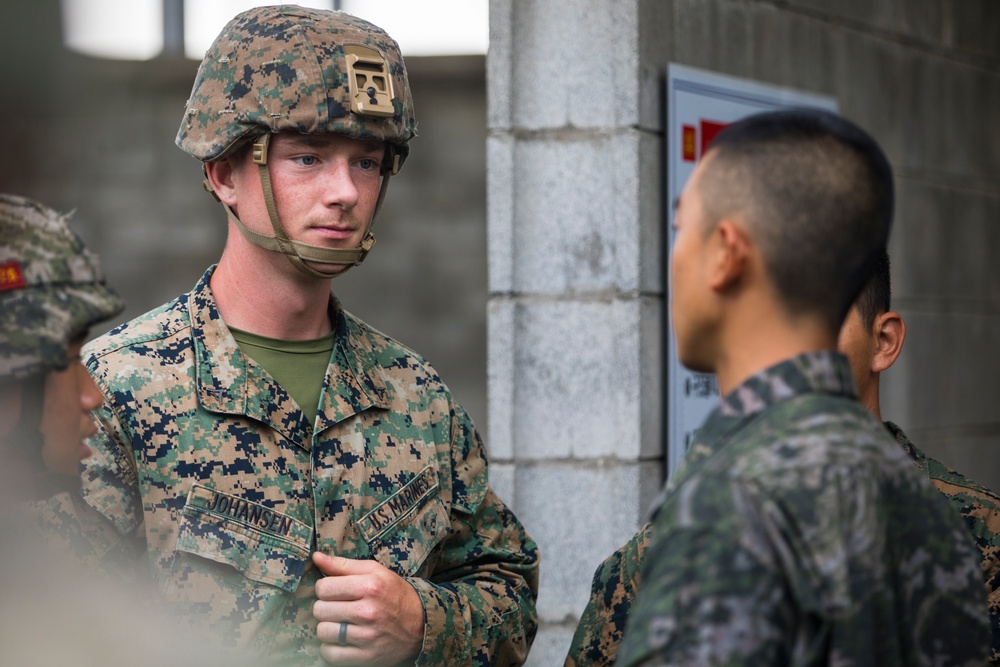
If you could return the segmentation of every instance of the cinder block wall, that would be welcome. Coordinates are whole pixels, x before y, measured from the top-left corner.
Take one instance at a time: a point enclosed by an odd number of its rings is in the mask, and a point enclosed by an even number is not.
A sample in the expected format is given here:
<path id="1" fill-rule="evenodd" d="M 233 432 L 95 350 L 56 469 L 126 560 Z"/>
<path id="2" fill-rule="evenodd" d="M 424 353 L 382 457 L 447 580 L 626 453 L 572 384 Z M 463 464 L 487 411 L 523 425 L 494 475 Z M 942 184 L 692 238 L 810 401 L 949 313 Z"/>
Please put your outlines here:
<path id="1" fill-rule="evenodd" d="M 529 662 L 534 665 L 561 664 L 578 615 L 586 601 L 593 567 L 634 533 L 662 479 L 662 362 L 660 351 L 663 329 L 661 96 L 664 57 L 645 57 L 641 24 L 653 18 L 667 25 L 669 3 L 608 2 L 604 0 L 567 2 L 493 0 L 490 5 L 491 43 L 487 64 L 488 100 L 489 395 L 490 443 L 494 474 L 543 553 L 538 607 L 542 625 Z"/>
<path id="2" fill-rule="evenodd" d="M 838 97 L 842 113 L 869 129 L 883 145 L 897 172 L 898 204 L 892 247 L 895 304 L 910 326 L 902 357 L 884 379 L 883 415 L 901 424 L 928 453 L 1000 490 L 1000 276 L 995 259 L 1000 242 L 1000 6 L 991 0 L 830 2 L 823 0 L 491 0 L 491 47 L 488 62 L 489 383 L 490 437 L 494 461 L 517 511 L 542 548 L 541 631 L 529 661 L 534 666 L 561 664 L 595 566 L 639 526 L 662 471 L 662 336 L 664 332 L 663 78 L 667 61 Z"/>

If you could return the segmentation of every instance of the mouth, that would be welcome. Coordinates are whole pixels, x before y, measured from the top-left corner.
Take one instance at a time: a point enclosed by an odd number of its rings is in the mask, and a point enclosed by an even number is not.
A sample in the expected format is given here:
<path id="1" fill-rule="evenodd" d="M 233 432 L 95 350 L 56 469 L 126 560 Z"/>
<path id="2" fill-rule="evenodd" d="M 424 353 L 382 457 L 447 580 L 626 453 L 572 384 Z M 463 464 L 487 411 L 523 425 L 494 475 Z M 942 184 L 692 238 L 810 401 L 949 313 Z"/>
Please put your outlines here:
<path id="1" fill-rule="evenodd" d="M 309 230 L 324 239 L 337 241 L 350 240 L 357 234 L 357 230 L 352 227 L 326 226 L 314 226 Z"/>

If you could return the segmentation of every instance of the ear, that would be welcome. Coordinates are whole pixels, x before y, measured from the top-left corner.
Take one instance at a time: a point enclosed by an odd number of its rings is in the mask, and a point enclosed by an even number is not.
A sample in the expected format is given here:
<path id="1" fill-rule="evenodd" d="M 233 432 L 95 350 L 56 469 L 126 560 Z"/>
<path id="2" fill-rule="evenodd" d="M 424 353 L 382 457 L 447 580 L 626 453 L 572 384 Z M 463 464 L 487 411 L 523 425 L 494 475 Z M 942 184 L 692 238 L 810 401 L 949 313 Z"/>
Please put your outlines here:
<path id="1" fill-rule="evenodd" d="M 871 370 L 876 373 L 886 370 L 894 363 L 901 351 L 905 337 L 906 329 L 905 323 L 899 313 L 893 311 L 889 311 L 877 316 L 873 324 L 873 334 L 875 343 L 871 366 Z"/>
<path id="2" fill-rule="evenodd" d="M 711 233 L 710 244 L 709 286 L 716 291 L 723 291 L 740 282 L 746 274 L 751 248 L 751 243 L 745 228 L 732 219 L 722 219 Z"/>
<path id="3" fill-rule="evenodd" d="M 223 159 L 215 161 L 206 162 L 204 166 L 207 183 L 221 202 L 231 207 L 237 205 L 236 189 L 235 185 L 237 168 L 232 159 Z"/>

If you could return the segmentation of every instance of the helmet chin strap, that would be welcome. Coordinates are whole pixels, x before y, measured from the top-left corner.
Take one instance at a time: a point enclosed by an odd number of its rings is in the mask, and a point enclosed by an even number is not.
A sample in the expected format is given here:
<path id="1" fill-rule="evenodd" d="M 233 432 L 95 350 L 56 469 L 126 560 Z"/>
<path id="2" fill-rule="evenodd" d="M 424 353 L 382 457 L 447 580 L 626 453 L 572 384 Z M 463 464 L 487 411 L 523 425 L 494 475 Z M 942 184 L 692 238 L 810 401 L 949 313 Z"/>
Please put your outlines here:
<path id="1" fill-rule="evenodd" d="M 227 214 L 248 241 L 264 249 L 283 253 L 298 270 L 307 275 L 321 279 L 333 278 L 362 263 L 375 243 L 372 228 L 383 204 L 390 176 L 398 171 L 399 159 L 392 151 L 393 162 L 390 169 L 383 170 L 382 179 L 374 210 L 362 240 L 357 248 L 340 249 L 309 245 L 289 238 L 280 221 L 276 208 L 266 157 L 271 134 L 263 134 L 252 145 L 252 160 L 258 166 L 265 204 L 275 236 L 271 237 L 255 232 L 246 227 L 227 204 L 223 203 Z M 320 271 L 308 265 L 306 261 L 327 264 L 334 264 L 346 266 L 340 271 L 331 273 Z M 218 199 L 216 194 L 206 179 L 204 186 L 207 191 Z"/>

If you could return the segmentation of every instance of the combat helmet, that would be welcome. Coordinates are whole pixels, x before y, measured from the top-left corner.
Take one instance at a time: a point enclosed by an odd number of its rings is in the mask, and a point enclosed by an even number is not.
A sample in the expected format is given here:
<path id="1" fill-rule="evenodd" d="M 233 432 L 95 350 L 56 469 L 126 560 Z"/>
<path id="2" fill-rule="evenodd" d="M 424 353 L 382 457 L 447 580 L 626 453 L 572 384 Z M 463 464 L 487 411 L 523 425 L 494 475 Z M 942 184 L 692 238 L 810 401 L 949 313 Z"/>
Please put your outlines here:
<path id="1" fill-rule="evenodd" d="M 78 235 L 67 226 L 66 217 L 39 203 L 19 196 L 0 194 L 0 345 L 0 383 L 24 380 L 68 367 L 67 353 L 71 341 L 93 325 L 117 315 L 124 309 L 124 302 L 105 282 L 103 271 L 96 256 L 85 248 Z"/>
<path id="2" fill-rule="evenodd" d="M 222 159 L 247 141 L 253 141 L 253 161 L 258 165 L 265 200 L 275 237 L 264 236 L 246 228 L 227 205 L 227 213 L 248 240 L 261 247 L 284 253 L 297 268 L 313 277 L 333 277 L 305 264 L 304 260 L 334 264 L 358 265 L 374 244 L 372 226 L 382 205 L 390 176 L 396 174 L 408 153 L 408 142 L 415 134 L 415 119 L 406 70 L 397 43 L 378 26 L 343 12 L 310 9 L 292 5 L 251 8 L 232 19 L 208 49 L 198 71 L 175 142 L 181 149 L 204 162 Z M 283 131 L 294 131 L 307 134 L 336 133 L 355 138 L 380 140 L 387 146 L 378 200 L 360 246 L 352 249 L 331 249 L 290 240 L 277 215 L 267 162 L 269 135 Z M 206 180 L 205 187 L 214 195 Z"/>

